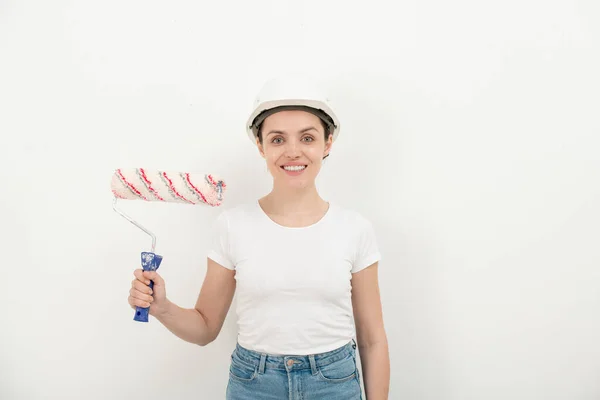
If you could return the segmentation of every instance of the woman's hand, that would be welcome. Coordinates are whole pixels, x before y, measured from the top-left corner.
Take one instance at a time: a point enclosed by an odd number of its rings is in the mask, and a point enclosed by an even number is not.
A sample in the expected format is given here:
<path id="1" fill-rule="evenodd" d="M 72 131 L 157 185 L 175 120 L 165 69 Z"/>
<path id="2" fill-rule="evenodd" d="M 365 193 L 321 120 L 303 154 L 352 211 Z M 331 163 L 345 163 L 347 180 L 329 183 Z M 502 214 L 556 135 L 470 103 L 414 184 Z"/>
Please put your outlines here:
<path id="1" fill-rule="evenodd" d="M 165 280 L 155 271 L 144 271 L 141 269 L 135 269 L 134 274 L 135 278 L 132 282 L 128 302 L 133 309 L 137 307 L 145 308 L 150 307 L 149 314 L 155 316 L 165 313 L 167 308 L 168 302 L 166 295 Z M 150 280 L 154 281 L 153 289 L 149 288 Z"/>

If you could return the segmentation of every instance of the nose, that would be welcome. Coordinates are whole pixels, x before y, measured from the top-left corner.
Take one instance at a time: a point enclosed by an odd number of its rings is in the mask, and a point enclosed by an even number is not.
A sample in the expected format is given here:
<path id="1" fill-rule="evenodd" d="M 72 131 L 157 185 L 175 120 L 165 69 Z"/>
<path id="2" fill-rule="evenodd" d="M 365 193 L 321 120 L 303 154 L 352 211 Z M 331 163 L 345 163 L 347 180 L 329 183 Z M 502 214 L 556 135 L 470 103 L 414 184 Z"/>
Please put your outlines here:
<path id="1" fill-rule="evenodd" d="M 286 156 L 289 158 L 296 158 L 300 157 L 301 153 L 301 150 L 299 145 L 296 140 L 289 140 L 286 145 Z"/>

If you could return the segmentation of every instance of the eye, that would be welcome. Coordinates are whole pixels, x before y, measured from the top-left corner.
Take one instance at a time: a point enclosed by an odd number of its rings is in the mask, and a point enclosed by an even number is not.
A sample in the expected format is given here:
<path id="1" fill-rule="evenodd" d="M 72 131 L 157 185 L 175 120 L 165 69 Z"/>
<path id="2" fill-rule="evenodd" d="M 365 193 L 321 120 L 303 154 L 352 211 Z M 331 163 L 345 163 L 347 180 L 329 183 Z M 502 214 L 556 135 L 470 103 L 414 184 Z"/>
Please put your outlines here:
<path id="1" fill-rule="evenodd" d="M 273 139 L 272 138 L 271 143 L 275 143 L 276 144 L 281 143 L 276 141 L 278 140 L 282 140 L 284 138 L 278 137 L 277 137 Z"/>
<path id="2" fill-rule="evenodd" d="M 305 139 L 310 139 L 307 141 L 311 142 L 314 141 L 314 138 L 311 136 L 307 136 L 303 137 L 303 141 Z"/>

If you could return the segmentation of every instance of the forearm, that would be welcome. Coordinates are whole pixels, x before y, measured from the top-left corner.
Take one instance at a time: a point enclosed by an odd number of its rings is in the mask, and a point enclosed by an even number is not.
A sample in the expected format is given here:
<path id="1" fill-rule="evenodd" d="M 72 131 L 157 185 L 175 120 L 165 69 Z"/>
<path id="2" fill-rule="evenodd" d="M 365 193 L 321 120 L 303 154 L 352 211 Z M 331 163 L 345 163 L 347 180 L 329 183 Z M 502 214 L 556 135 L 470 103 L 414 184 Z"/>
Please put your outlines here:
<path id="1" fill-rule="evenodd" d="M 195 309 L 186 309 L 178 306 L 168 300 L 167 306 L 164 311 L 155 316 L 166 328 L 178 337 L 185 341 L 203 346 L 211 342 L 213 339 L 206 321 L 199 311 Z"/>
<path id="2" fill-rule="evenodd" d="M 390 371 L 390 363 L 387 339 L 370 345 L 359 346 L 359 350 L 366 396 L 366 400 L 387 400 L 389 395 Z"/>

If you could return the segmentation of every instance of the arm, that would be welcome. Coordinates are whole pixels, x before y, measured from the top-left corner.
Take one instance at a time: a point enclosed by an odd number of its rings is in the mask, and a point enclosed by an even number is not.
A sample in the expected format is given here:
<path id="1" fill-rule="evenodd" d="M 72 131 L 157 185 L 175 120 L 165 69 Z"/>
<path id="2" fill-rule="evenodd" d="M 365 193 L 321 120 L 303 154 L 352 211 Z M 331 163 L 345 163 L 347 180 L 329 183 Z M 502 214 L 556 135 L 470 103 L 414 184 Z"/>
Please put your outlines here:
<path id="1" fill-rule="evenodd" d="M 378 281 L 378 262 L 354 274 L 352 280 L 352 299 L 357 335 L 357 341 L 360 357 L 367 400 L 387 400 L 389 393 L 390 365 L 387 338 L 384 326 Z"/>
<path id="2" fill-rule="evenodd" d="M 189 309 L 182 308 L 167 300 L 164 310 L 157 314 L 156 318 L 168 329 L 174 334 L 183 340 L 203 346 L 208 344 L 215 340 L 220 332 L 234 296 L 236 284 L 235 277 L 235 271 L 225 268 L 208 257 L 207 266 L 207 271 L 195 308 Z"/>

